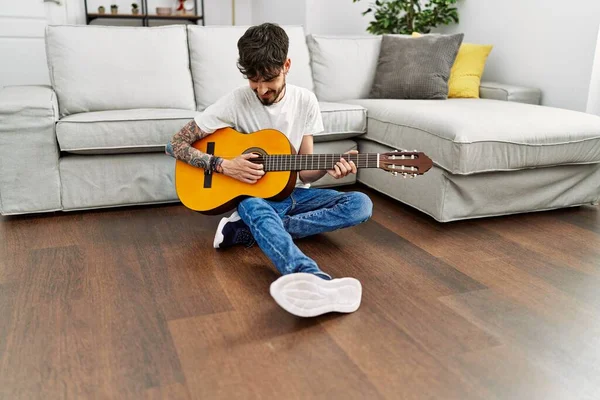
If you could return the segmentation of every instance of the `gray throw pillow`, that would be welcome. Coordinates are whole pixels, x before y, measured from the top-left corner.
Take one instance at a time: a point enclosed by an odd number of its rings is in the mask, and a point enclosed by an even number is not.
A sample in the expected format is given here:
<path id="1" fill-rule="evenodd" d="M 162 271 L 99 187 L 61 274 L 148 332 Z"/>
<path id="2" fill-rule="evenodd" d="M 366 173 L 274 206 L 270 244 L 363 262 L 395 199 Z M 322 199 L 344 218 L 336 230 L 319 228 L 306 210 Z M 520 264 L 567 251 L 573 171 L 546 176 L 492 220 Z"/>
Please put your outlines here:
<path id="1" fill-rule="evenodd" d="M 380 52 L 373 85 L 369 97 L 374 98 L 415 99 L 448 99 L 448 83 L 451 69 L 463 40 L 464 33 L 448 35 L 427 35 L 419 37 L 413 37 L 406 35 L 383 35 Z"/>

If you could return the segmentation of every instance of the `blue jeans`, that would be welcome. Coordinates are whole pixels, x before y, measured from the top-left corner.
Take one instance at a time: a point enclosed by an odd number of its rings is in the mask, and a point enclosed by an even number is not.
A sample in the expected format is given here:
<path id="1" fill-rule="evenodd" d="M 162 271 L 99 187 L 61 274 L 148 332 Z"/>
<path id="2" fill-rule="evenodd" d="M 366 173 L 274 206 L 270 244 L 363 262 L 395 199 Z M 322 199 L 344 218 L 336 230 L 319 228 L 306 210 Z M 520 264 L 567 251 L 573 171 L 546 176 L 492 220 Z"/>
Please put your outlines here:
<path id="1" fill-rule="evenodd" d="M 293 240 L 321 233 L 328 232 L 356 225 L 368 220 L 372 214 L 372 203 L 368 196 L 360 192 L 339 192 L 334 190 L 314 188 L 296 188 L 288 198 L 280 202 L 270 201 L 259 198 L 249 198 L 242 201 L 238 206 L 238 212 L 241 218 L 249 228 L 258 245 L 273 263 L 277 269 L 282 275 L 299 272 L 312 273 L 324 279 L 331 279 L 331 276 L 320 270 L 315 261 L 305 255 L 296 245 Z"/>

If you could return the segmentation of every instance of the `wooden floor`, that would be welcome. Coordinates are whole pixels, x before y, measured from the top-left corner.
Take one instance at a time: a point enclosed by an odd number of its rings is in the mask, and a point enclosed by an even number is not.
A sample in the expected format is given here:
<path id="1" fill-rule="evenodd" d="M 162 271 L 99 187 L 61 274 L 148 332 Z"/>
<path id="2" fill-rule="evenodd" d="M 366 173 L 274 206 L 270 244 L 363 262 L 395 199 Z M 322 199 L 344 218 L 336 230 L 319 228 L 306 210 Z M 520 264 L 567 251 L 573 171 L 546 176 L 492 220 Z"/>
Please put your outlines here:
<path id="1" fill-rule="evenodd" d="M 215 251 L 211 244 L 218 217 L 206 217 L 175 205 L 0 218 L 0 399 L 313 399 L 600 399 L 600 211 L 591 206 L 532 214 L 441 224 L 424 215 L 361 186 L 350 188 L 368 193 L 374 201 L 374 218 L 359 226 L 300 241 L 299 246 L 333 276 L 354 276 L 363 283 L 363 303 L 357 312 L 302 319 L 289 315 L 274 303 L 267 288 L 279 276 L 258 247 Z"/>

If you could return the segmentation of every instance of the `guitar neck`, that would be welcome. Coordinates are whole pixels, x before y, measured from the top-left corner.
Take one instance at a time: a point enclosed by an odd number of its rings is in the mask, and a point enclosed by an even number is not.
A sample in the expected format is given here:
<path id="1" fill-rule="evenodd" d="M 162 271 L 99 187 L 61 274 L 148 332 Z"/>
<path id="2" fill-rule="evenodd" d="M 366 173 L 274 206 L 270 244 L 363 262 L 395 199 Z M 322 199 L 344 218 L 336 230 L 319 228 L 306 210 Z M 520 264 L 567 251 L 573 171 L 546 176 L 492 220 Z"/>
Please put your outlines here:
<path id="1" fill-rule="evenodd" d="M 251 161 L 263 164 L 265 171 L 290 171 L 313 170 L 329 170 L 334 169 L 335 164 L 342 158 L 349 162 L 353 161 L 357 168 L 379 168 L 379 153 L 360 153 L 358 154 L 311 154 L 289 155 L 269 155 Z"/>

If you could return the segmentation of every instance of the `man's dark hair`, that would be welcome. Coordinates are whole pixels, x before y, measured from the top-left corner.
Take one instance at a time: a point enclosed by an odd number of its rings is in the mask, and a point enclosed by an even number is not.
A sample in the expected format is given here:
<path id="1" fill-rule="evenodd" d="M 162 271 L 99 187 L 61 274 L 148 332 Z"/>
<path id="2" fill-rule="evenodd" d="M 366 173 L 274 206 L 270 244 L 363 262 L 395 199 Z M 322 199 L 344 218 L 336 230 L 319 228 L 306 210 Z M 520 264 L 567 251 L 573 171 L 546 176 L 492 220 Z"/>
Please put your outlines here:
<path id="1" fill-rule="evenodd" d="M 260 77 L 266 80 L 268 80 L 278 75 L 281 71 L 286 60 L 289 46 L 289 38 L 284 29 L 276 24 L 270 23 L 265 23 L 257 26 L 250 27 L 238 41 L 239 60 L 237 64 L 238 68 L 245 78 L 252 79 Z"/>

